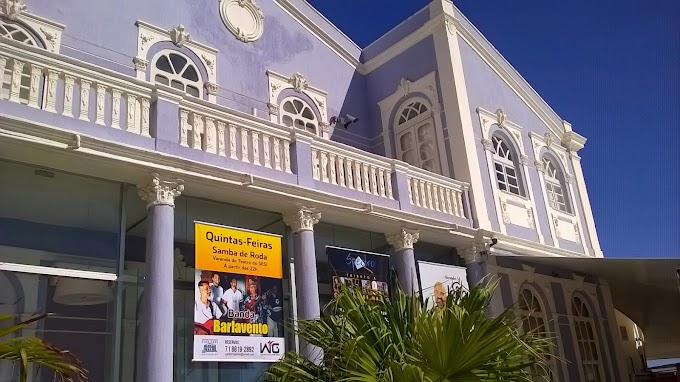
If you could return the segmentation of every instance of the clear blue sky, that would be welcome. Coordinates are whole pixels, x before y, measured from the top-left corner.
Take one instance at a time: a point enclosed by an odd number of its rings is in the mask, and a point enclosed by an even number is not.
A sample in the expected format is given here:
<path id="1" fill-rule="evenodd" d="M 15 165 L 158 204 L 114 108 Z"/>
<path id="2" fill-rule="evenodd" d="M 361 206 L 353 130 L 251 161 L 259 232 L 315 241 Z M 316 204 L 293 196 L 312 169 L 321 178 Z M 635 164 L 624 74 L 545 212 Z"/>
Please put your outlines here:
<path id="1" fill-rule="evenodd" d="M 524 0 L 454 0 L 455 4 L 541 95 L 562 118 L 572 123 L 574 129 L 589 140 L 580 154 L 602 249 L 608 257 L 680 257 L 680 180 L 680 0 L 590 0 L 554 1 Z M 427 4 L 428 0 L 308 0 L 360 46 L 364 47 Z"/>

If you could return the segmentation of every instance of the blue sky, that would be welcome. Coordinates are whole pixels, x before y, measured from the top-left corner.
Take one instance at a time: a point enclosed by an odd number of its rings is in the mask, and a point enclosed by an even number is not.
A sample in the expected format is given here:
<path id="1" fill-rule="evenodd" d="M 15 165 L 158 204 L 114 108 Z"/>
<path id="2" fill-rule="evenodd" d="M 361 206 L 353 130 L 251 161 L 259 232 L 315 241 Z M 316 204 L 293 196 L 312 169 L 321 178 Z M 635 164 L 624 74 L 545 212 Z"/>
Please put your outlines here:
<path id="1" fill-rule="evenodd" d="M 454 0 L 455 4 L 541 95 L 562 118 L 572 123 L 574 130 L 589 139 L 580 155 L 602 249 L 607 257 L 680 257 L 680 206 L 678 193 L 680 174 L 680 15 L 680 0 L 574 0 L 570 1 L 506 0 Z M 428 0 L 308 0 L 361 47 L 365 46 L 427 4 Z"/>

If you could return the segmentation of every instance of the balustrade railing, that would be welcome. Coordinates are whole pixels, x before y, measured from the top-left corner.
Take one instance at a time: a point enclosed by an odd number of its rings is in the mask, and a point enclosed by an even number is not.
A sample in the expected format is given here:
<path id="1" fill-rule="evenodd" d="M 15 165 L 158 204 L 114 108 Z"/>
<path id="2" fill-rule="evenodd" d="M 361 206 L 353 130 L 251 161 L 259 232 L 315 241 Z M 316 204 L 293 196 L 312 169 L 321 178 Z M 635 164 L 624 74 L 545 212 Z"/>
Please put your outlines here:
<path id="1" fill-rule="evenodd" d="M 134 81 L 119 73 L 101 68 L 94 70 L 65 57 L 56 60 L 45 52 L 38 52 L 32 47 L 17 49 L 12 42 L 0 43 L 0 98 L 74 118 L 113 128 L 119 129 L 145 136 L 149 136 L 150 121 L 151 87 L 134 83 Z"/>
<path id="2" fill-rule="evenodd" d="M 315 140 L 312 144 L 312 164 L 313 178 L 322 182 L 332 184 L 389 199 L 393 199 L 392 180 L 392 171 L 388 159 L 380 156 L 365 152 L 351 147 L 328 141 Z"/>
<path id="3" fill-rule="evenodd" d="M 199 101 L 193 101 L 183 100 L 180 109 L 179 123 L 180 135 L 180 145 L 246 162 L 255 165 L 291 173 L 290 135 L 287 131 L 258 126 L 252 123 L 245 123 L 234 118 L 233 114 L 215 105 L 206 106 Z"/>
<path id="4" fill-rule="evenodd" d="M 310 144 L 312 168 L 297 168 L 298 173 L 310 171 L 314 180 L 394 201 L 393 183 L 394 171 L 406 171 L 406 184 L 395 184 L 399 191 L 408 192 L 411 205 L 458 217 L 465 217 L 465 195 L 470 185 L 462 182 L 352 147 L 241 114 L 229 108 L 186 96 L 180 99 L 178 115 L 179 145 L 282 172 L 292 173 L 291 158 L 291 144 L 299 133 Z M 26 47 L 12 41 L 2 41 L 0 48 L 0 98 L 50 112 L 145 136 L 150 136 L 150 118 L 154 85 L 122 74 L 50 52 L 43 52 L 34 47 Z M 392 165 L 398 163 L 406 170 L 394 170 Z"/>
<path id="5" fill-rule="evenodd" d="M 440 212 L 459 217 L 465 217 L 463 196 L 468 187 L 467 183 L 462 182 L 443 176 L 412 166 L 408 166 L 408 186 L 409 198 L 412 205 Z"/>

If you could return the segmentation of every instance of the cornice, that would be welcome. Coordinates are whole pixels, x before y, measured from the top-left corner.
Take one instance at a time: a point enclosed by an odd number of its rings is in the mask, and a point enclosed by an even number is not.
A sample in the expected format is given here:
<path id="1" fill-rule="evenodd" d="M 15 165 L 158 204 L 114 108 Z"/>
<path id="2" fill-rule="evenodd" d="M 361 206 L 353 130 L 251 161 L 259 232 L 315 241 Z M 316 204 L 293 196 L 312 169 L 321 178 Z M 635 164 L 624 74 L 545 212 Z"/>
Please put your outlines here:
<path id="1" fill-rule="evenodd" d="M 361 65 L 358 58 L 338 42 L 300 10 L 295 6 L 291 0 L 274 0 L 274 2 L 324 44 L 345 61 L 353 68 L 358 69 Z M 359 47 L 341 31 L 329 21 L 327 22 L 340 33 L 361 52 Z M 328 20 L 311 6 L 310 7 L 315 11 L 326 21 Z"/>

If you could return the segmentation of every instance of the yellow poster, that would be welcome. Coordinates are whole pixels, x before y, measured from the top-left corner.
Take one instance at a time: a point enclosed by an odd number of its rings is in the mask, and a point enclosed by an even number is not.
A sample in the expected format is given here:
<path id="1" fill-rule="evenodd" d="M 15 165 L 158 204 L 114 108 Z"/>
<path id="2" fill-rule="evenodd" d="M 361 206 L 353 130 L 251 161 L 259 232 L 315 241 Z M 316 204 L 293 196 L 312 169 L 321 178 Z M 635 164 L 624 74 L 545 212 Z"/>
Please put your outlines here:
<path id="1" fill-rule="evenodd" d="M 282 250 L 281 237 L 277 235 L 215 225 L 195 221 L 195 241 L 196 269 L 220 271 L 228 273 L 240 274 L 282 279 L 283 275 L 282 268 Z"/>

